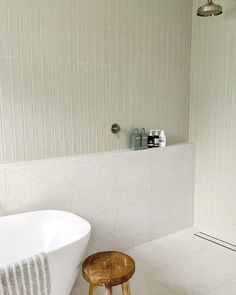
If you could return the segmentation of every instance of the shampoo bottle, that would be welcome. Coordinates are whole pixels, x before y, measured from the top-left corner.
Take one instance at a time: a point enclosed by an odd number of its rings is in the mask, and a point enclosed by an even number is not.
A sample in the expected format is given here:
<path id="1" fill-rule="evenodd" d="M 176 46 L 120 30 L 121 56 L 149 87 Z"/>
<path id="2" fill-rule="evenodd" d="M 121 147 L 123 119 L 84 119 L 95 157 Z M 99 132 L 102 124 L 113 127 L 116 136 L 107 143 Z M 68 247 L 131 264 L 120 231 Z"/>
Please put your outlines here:
<path id="1" fill-rule="evenodd" d="M 141 148 L 141 134 L 140 134 L 138 129 L 136 128 L 131 135 L 130 140 L 130 148 L 133 150 L 137 150 Z"/>
<path id="2" fill-rule="evenodd" d="M 155 130 L 154 141 L 154 147 L 159 147 L 159 135 L 158 130 Z"/>
<path id="3" fill-rule="evenodd" d="M 161 130 L 159 138 L 159 141 L 160 147 L 165 147 L 166 145 L 166 136 L 164 130 Z"/>
<path id="4" fill-rule="evenodd" d="M 154 146 L 153 129 L 152 131 L 151 129 L 148 137 L 148 148 L 153 148 Z"/>
<path id="5" fill-rule="evenodd" d="M 148 135 L 145 130 L 145 128 L 142 128 L 141 135 L 141 149 L 147 149 L 148 147 Z"/>

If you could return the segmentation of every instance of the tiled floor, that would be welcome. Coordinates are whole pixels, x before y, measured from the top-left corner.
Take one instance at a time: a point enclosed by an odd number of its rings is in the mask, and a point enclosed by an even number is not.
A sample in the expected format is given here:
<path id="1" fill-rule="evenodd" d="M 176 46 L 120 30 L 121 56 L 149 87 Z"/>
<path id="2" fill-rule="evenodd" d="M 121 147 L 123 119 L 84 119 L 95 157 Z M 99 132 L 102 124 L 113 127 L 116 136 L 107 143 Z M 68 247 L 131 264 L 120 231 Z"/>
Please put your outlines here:
<path id="1" fill-rule="evenodd" d="M 227 295 L 232 295 L 236 294 L 236 253 L 219 246 L 196 237 L 193 234 L 193 230 L 189 229 L 136 247 L 125 251 L 136 259 L 137 272 L 131 281 L 131 287 L 132 295 Z M 78 284 L 72 295 L 88 295 L 87 286 L 84 284 Z M 114 289 L 114 295 L 121 294 L 119 287 Z M 97 294 L 104 294 L 104 290 L 100 289 Z"/>

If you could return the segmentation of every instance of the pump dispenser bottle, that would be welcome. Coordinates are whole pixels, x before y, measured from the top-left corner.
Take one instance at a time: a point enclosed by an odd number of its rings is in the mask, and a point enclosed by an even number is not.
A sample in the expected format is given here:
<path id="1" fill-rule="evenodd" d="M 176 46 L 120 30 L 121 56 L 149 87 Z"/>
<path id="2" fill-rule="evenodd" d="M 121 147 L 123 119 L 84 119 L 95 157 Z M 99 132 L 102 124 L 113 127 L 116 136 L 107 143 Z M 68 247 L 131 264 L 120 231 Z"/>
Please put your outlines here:
<path id="1" fill-rule="evenodd" d="M 161 130 L 159 138 L 159 141 L 160 147 L 165 147 L 166 145 L 166 136 L 164 130 Z"/>
<path id="2" fill-rule="evenodd" d="M 159 134 L 158 130 L 155 130 L 154 141 L 154 147 L 159 147 Z"/>
<path id="3" fill-rule="evenodd" d="M 142 128 L 141 135 L 141 149 L 147 149 L 148 147 L 148 135 L 145 130 L 145 128 Z"/>
<path id="4" fill-rule="evenodd" d="M 148 138 L 148 148 L 153 148 L 154 147 L 154 143 L 153 130 L 150 130 L 150 132 Z"/>

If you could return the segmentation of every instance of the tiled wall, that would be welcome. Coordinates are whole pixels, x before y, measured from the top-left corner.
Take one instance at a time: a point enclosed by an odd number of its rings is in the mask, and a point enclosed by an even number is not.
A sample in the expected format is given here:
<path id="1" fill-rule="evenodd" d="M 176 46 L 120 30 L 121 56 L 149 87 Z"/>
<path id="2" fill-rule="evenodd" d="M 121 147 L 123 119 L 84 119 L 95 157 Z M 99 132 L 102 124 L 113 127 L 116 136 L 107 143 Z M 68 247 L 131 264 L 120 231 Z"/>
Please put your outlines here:
<path id="1" fill-rule="evenodd" d="M 210 18 L 198 18 L 196 15 L 196 10 L 198 6 L 202 5 L 202 1 L 194 1 L 193 16 L 192 49 L 191 90 L 190 125 L 190 140 L 196 142 L 196 202 L 195 206 L 196 210 L 196 224 L 201 230 L 225 240 L 236 243 L 236 169 L 236 102 L 235 98 L 236 94 L 236 85 L 235 81 L 236 75 L 236 34 L 234 29 L 236 25 L 236 2 L 232 0 L 227 0 L 223 1 L 215 1 L 222 4 L 225 13 L 221 16 Z"/>
<path id="2" fill-rule="evenodd" d="M 89 252 L 104 249 L 125 249 L 130 247 L 184 228 L 192 225 L 193 215 L 194 147 L 190 144 L 180 144 L 156 150 L 132 152 L 101 153 L 85 156 L 79 156 L 72 158 L 55 159 L 2 165 L 0 169 L 0 216 L 29 211 L 45 209 L 58 209 L 70 211 L 87 219 L 92 225 L 92 236 Z"/>
<path id="3" fill-rule="evenodd" d="M 128 147 L 128 133 L 132 127 L 161 128 L 166 130 L 169 142 L 182 142 L 187 140 L 188 134 L 189 69 L 190 65 L 191 1 L 187 0 L 60 0 L 0 0 L 0 162 L 9 162 L 49 158 L 60 156 L 111 150 L 122 149 Z M 110 127 L 113 122 L 118 122 L 122 128 L 120 139 L 110 133 Z"/>

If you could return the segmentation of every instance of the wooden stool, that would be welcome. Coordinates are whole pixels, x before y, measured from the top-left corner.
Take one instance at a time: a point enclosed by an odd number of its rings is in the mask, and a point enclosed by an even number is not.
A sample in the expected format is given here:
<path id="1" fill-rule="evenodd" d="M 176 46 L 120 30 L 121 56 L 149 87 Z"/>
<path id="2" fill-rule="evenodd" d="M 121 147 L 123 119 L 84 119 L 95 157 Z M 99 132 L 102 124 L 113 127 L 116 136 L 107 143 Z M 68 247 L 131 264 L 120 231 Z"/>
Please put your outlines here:
<path id="1" fill-rule="evenodd" d="M 112 251 L 107 252 L 100 252 L 90 256 L 85 259 L 82 265 L 82 273 L 84 278 L 89 284 L 89 295 L 94 295 L 96 290 L 96 286 L 105 286 L 105 295 L 112 295 L 112 286 L 122 285 L 123 295 L 131 295 L 130 291 L 129 280 L 133 275 L 135 271 L 135 263 L 133 259 L 129 256 L 123 253 Z"/>

